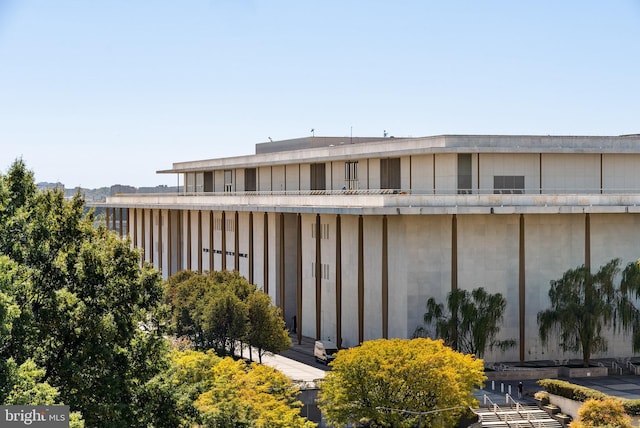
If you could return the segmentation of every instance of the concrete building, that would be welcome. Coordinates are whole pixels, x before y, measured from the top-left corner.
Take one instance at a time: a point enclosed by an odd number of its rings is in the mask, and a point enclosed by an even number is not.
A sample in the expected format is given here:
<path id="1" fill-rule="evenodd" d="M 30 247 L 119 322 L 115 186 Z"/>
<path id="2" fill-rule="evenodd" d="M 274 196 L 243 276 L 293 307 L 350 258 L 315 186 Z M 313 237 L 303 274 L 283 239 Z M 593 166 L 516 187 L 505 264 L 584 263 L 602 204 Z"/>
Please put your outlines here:
<path id="1" fill-rule="evenodd" d="M 508 301 L 500 337 L 517 339 L 518 347 L 504 353 L 486 355 L 487 361 L 508 361 L 571 358 L 580 356 L 562 353 L 557 344 L 542 346 L 538 337 L 536 314 L 549 306 L 548 284 L 568 269 L 584 264 L 596 268 L 617 256 L 625 263 L 640 258 L 640 136 L 501 136 L 448 135 L 419 138 L 341 138 L 311 137 L 256 145 L 256 155 L 175 163 L 172 169 L 158 172 L 182 175 L 184 184 L 181 194 L 115 196 L 107 199 L 109 226 L 131 237 L 133 245 L 144 250 L 144 258 L 157 266 L 166 277 L 180 270 L 236 270 L 267 292 L 281 308 L 290 327 L 295 320 L 298 334 L 333 341 L 346 348 L 379 337 L 410 337 L 421 322 L 429 296 L 443 302 L 451 289 L 485 287 L 490 293 L 500 292 Z M 607 356 L 631 356 L 628 338 L 611 334 Z"/>

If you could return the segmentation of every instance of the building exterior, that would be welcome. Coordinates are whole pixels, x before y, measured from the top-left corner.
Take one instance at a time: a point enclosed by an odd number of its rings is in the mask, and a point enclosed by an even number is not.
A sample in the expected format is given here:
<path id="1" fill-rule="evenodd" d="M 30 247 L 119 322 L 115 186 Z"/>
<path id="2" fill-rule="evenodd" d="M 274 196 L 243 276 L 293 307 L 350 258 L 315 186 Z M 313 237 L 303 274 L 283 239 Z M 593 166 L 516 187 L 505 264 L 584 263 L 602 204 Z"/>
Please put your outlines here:
<path id="1" fill-rule="evenodd" d="M 130 237 L 134 246 L 144 249 L 144 258 L 157 266 L 166 277 L 182 270 L 236 270 L 267 292 L 282 309 L 288 326 L 296 325 L 298 334 L 332 341 L 345 348 L 379 337 L 410 337 L 421 322 L 429 296 L 444 302 L 448 292 L 457 288 L 471 289 L 481 286 L 505 296 L 508 302 L 500 338 L 517 340 L 519 346 L 509 351 L 485 355 L 487 361 L 514 361 L 573 358 L 579 355 L 563 354 L 557 344 L 542 345 L 538 337 L 537 313 L 548 307 L 548 284 L 567 270 L 583 264 L 596 268 L 617 256 L 625 263 L 640 258 L 640 136 L 503 136 L 448 135 L 419 138 L 343 138 L 311 137 L 256 145 L 256 155 L 175 163 L 172 169 L 158 172 L 182 175 L 184 185 L 180 194 L 114 196 L 107 200 L 109 226 Z M 628 337 L 610 334 L 608 356 L 631 356 L 632 352 Z"/>

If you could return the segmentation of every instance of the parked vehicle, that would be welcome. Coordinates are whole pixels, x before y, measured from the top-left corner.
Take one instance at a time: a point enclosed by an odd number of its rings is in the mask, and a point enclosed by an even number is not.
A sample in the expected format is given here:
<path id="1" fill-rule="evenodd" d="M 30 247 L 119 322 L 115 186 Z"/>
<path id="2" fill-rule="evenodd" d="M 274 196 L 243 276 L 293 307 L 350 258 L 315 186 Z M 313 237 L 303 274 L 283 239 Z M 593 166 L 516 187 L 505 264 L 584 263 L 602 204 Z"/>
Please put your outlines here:
<path id="1" fill-rule="evenodd" d="M 316 361 L 328 364 L 335 359 L 335 355 L 338 351 L 337 346 L 331 342 L 327 341 L 315 341 L 314 350 L 314 356 Z"/>

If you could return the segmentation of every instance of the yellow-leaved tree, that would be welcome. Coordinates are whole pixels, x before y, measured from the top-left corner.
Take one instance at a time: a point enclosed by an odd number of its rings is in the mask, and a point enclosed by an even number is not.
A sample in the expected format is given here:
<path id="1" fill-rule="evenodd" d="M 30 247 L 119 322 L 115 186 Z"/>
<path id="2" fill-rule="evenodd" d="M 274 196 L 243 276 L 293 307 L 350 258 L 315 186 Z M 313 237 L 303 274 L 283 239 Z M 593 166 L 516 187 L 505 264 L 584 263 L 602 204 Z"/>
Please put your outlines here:
<path id="1" fill-rule="evenodd" d="M 300 416 L 301 402 L 297 399 L 298 389 L 289 378 L 272 368 L 254 363 L 250 365 L 241 360 L 235 360 L 229 357 L 220 358 L 211 350 L 204 352 L 189 350 L 172 352 L 172 365 L 166 372 L 156 378 L 147 387 L 150 404 L 162 404 L 149 410 L 155 412 L 163 422 L 162 427 L 189 427 L 193 426 L 218 428 L 226 427 L 269 428 L 312 428 L 317 425 Z"/>
<path id="2" fill-rule="evenodd" d="M 578 418 L 570 424 L 570 428 L 632 428 L 631 419 L 625 412 L 622 402 L 618 399 L 612 398 L 607 398 L 602 400 L 591 399 L 586 401 L 578 412 Z"/>
<path id="3" fill-rule="evenodd" d="M 432 340 L 425 337 L 410 340 L 396 339 L 382 339 L 364 342 L 361 346 L 339 351 L 332 364 L 333 368 L 322 383 L 319 399 L 319 405 L 329 423 L 338 426 L 349 424 L 367 424 L 374 426 L 414 427 L 420 425 L 424 427 L 451 426 L 472 406 L 477 406 L 477 401 L 472 394 L 474 389 L 482 386 L 485 380 L 483 361 L 471 355 L 464 355 L 444 345 L 442 340 Z"/>
<path id="4" fill-rule="evenodd" d="M 259 428 L 311 428 L 317 425 L 300 416 L 301 403 L 297 398 L 298 388 L 294 386 L 291 380 L 280 372 L 270 367 L 254 363 L 249 366 L 242 361 L 235 361 L 230 358 L 226 358 L 213 368 L 213 375 L 214 383 L 211 388 L 199 396 L 194 404 L 201 412 L 206 426 L 247 426 Z"/>

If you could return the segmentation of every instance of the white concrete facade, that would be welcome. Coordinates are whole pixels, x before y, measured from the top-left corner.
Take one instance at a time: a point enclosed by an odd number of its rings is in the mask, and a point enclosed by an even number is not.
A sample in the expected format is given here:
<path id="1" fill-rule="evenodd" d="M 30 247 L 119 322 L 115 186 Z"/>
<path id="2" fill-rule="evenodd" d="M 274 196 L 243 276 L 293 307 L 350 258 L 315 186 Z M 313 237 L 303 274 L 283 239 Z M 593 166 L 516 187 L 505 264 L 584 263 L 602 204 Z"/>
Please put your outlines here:
<path id="1" fill-rule="evenodd" d="M 584 264 L 597 267 L 617 256 L 625 263 L 640 258 L 640 137 L 441 136 L 424 138 L 372 140 L 323 146 L 318 138 L 286 142 L 287 151 L 270 151 L 248 156 L 178 163 L 166 172 L 184 175 L 184 191 L 176 195 L 124 195 L 107 198 L 114 226 L 120 212 L 128 217 L 127 233 L 135 246 L 144 249 L 144 259 L 155 264 L 166 277 L 180 270 L 236 270 L 266 291 L 282 309 L 288 326 L 295 322 L 301 335 L 331 340 L 347 347 L 378 337 L 410 337 L 421 322 L 429 296 L 441 302 L 453 288 L 471 289 L 482 286 L 507 298 L 501 337 L 517 339 L 518 347 L 504 353 L 488 353 L 488 361 L 512 361 L 579 357 L 562 353 L 557 344 L 542 345 L 538 339 L 537 313 L 548 307 L 548 284 L 568 269 Z M 626 337 L 610 334 L 608 356 L 629 356 L 633 353 Z M 244 179 L 252 168 L 255 172 L 253 185 Z M 209 175 L 213 191 L 205 191 Z"/>

